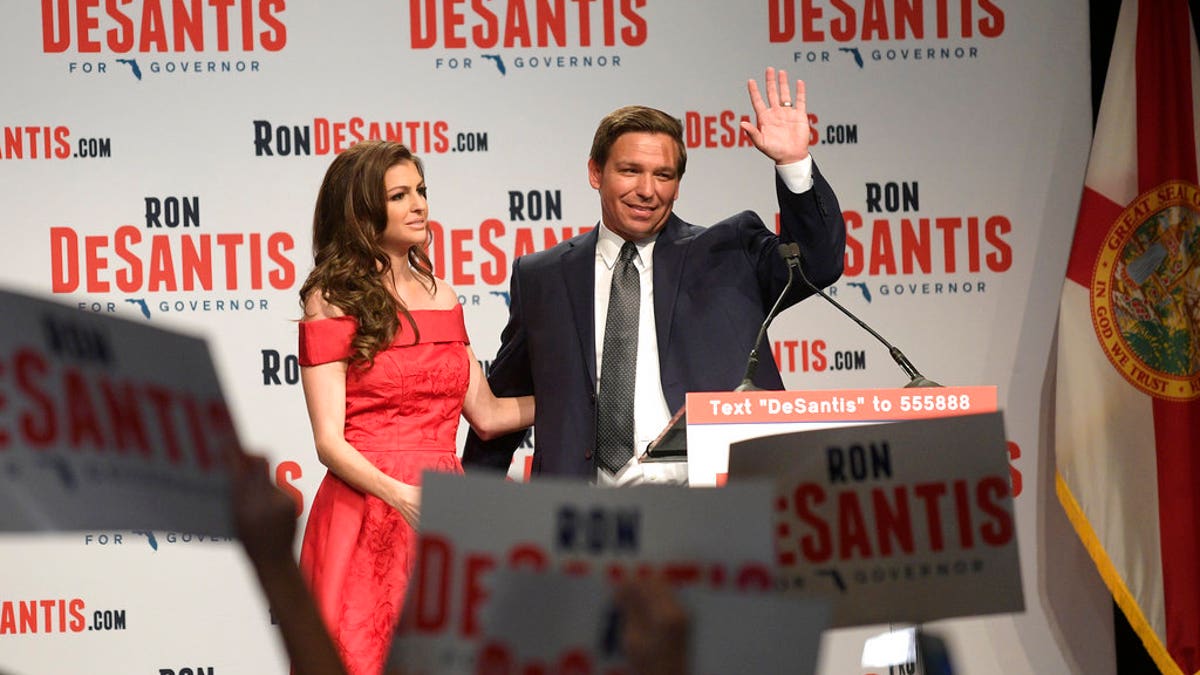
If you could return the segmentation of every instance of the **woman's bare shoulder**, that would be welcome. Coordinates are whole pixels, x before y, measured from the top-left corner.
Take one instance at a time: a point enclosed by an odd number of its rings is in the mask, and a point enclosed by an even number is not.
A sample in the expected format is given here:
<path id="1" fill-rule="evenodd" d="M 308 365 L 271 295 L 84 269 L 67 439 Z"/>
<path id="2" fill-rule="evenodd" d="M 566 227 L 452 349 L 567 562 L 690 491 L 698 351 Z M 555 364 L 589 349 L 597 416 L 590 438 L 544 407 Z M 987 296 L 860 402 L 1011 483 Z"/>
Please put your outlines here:
<path id="1" fill-rule="evenodd" d="M 305 299 L 303 320 L 307 321 L 344 316 L 345 314 L 343 310 L 329 302 L 325 297 L 322 289 L 318 288 L 311 291 Z"/>
<path id="2" fill-rule="evenodd" d="M 460 304 L 457 292 L 449 283 L 439 278 L 435 278 L 436 284 L 436 292 L 434 301 L 436 309 L 452 309 Z"/>

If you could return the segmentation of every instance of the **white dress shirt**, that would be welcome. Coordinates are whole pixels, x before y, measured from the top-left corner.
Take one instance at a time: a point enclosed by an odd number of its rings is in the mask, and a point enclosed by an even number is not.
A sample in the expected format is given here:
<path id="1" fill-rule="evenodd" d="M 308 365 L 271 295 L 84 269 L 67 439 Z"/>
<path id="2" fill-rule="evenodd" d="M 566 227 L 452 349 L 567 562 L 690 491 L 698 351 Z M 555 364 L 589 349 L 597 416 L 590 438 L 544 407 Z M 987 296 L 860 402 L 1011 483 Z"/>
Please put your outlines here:
<path id="1" fill-rule="evenodd" d="M 644 464 L 639 461 L 650 442 L 658 436 L 671 417 L 661 385 L 653 297 L 653 250 L 655 239 L 651 238 L 637 243 L 637 256 L 634 263 L 639 272 L 639 306 L 638 341 L 634 403 L 634 457 L 615 474 L 597 468 L 597 484 L 610 486 L 646 483 L 686 483 L 686 463 L 658 463 Z M 624 240 L 600 224 L 595 261 L 595 307 L 597 388 L 602 377 L 603 348 L 612 276 Z"/>

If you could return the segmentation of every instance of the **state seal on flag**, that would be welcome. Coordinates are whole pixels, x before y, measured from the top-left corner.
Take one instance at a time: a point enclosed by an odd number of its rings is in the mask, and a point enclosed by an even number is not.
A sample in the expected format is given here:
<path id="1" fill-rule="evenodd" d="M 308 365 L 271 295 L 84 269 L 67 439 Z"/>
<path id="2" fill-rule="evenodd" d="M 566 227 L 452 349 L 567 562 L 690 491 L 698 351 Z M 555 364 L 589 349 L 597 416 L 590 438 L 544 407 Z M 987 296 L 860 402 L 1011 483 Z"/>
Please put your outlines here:
<path id="1" fill-rule="evenodd" d="M 1107 357 L 1130 384 L 1154 398 L 1183 401 L 1200 398 L 1200 186 L 1174 179 L 1145 192 L 1134 199 L 1114 222 L 1104 240 L 1090 280 L 1092 325 Z"/>

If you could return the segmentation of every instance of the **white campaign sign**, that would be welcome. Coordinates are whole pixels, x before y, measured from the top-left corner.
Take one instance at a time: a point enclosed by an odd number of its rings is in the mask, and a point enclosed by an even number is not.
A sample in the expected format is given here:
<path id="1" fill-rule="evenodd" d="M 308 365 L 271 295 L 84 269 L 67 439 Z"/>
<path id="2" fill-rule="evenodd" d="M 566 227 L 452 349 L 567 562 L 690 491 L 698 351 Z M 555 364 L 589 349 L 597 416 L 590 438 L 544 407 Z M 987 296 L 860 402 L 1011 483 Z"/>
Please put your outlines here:
<path id="1" fill-rule="evenodd" d="M 480 648 L 478 660 L 479 672 L 529 672 L 525 669 L 538 664 L 547 672 L 563 672 L 568 663 L 583 672 L 623 673 L 625 664 L 619 653 L 621 619 L 614 606 L 613 587 L 597 577 L 572 577 L 564 574 L 501 571 L 492 575 L 490 596 L 482 612 Z M 688 616 L 688 671 L 697 675 L 730 675 L 738 673 L 810 675 L 815 670 L 821 633 L 828 622 L 828 602 L 746 594 L 694 587 L 680 590 L 675 597 Z"/>
<path id="2" fill-rule="evenodd" d="M 109 528 L 148 530 L 161 529 L 215 535 L 229 535 L 228 483 L 222 451 L 233 438 L 232 425 L 205 341 L 140 323 L 79 310 L 31 297 L 0 291 L 0 313 L 7 323 L 0 335 L 0 508 L 0 531 L 54 531 Z"/>
<path id="3" fill-rule="evenodd" d="M 426 473 L 423 479 L 422 531 L 416 565 L 392 659 L 411 675 L 427 673 L 475 672 L 474 654 L 479 645 L 481 613 L 491 591 L 493 572 L 502 569 L 543 571 L 555 570 L 612 581 L 658 573 L 678 587 L 694 586 L 745 591 L 769 591 L 775 587 L 771 538 L 771 484 L 765 481 L 719 490 L 693 490 L 682 487 L 649 486 L 608 490 L 576 482 L 545 480 L 523 485 L 499 480 Z"/>
<path id="4" fill-rule="evenodd" d="M 730 484 L 772 476 L 776 482 L 775 525 L 776 547 L 783 585 L 796 595 L 831 599 L 835 627 L 891 622 L 918 623 L 944 618 L 1023 611 L 1024 605 L 1002 414 L 984 414 L 798 432 L 760 437 L 730 445 Z"/>

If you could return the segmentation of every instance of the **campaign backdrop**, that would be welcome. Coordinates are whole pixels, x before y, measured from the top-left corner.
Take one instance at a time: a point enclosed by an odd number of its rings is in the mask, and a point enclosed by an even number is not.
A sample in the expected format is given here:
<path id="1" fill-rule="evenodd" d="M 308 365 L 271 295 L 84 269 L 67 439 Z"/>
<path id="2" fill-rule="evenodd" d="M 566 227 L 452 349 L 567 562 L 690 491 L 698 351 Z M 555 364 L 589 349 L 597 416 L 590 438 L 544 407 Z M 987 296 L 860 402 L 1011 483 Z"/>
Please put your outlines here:
<path id="1" fill-rule="evenodd" d="M 777 214 L 771 165 L 736 128 L 751 112 L 745 82 L 772 64 L 807 82 L 814 158 L 838 194 L 848 229 L 845 275 L 828 291 L 897 344 L 926 376 L 945 385 L 996 385 L 1006 422 L 1026 612 L 937 623 L 964 670 L 978 674 L 1112 672 L 1110 600 L 1053 497 L 1047 378 L 1056 311 L 1091 136 L 1086 3 L 1003 0 L 775 0 L 735 3 L 716 0 L 369 0 L 344 4 L 274 0 L 47 0 L 4 4 L 0 35 L 0 192 L 3 202 L 0 285 L 94 312 L 144 321 L 206 339 L 243 442 L 270 455 L 277 482 L 295 498 L 301 526 L 324 469 L 315 457 L 296 363 L 298 288 L 311 267 L 310 232 L 314 196 L 331 158 L 361 138 L 401 139 L 426 160 L 437 272 L 457 290 L 476 354 L 486 362 L 497 350 L 512 260 L 595 226 L 600 210 L 586 179 L 586 156 L 599 118 L 631 102 L 657 106 L 683 119 L 690 158 L 676 212 L 702 225 L 750 207 L 771 224 Z M 271 617 L 235 544 L 179 532 L 86 531 L 51 537 L 7 536 L 0 543 L 0 669 L 9 673 L 285 673 Z M 895 387 L 907 381 L 880 344 L 816 297 L 780 316 L 769 334 L 787 386 L 798 390 Z M 863 673 L 854 645 L 839 642 L 821 655 L 820 673 Z M 10 429 L 22 410 L 0 406 L 0 429 Z"/>

